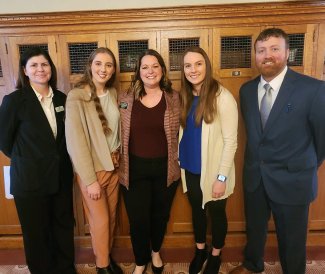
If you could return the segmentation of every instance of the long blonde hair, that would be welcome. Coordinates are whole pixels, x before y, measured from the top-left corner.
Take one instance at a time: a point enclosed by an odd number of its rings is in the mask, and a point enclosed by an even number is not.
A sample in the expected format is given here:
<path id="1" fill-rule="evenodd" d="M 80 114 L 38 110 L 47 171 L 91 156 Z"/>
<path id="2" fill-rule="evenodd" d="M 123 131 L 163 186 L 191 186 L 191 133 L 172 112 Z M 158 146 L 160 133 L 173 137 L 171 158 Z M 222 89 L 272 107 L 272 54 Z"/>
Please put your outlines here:
<path id="1" fill-rule="evenodd" d="M 110 88 L 114 86 L 116 75 L 116 61 L 115 57 L 113 53 L 110 49 L 104 47 L 100 47 L 93 51 L 90 55 L 88 59 L 86 64 L 84 73 L 82 77 L 78 83 L 77 82 L 76 87 L 83 88 L 86 86 L 90 87 L 91 96 L 90 101 L 94 101 L 95 106 L 97 113 L 102 125 L 103 130 L 105 135 L 107 135 L 112 131 L 109 127 L 108 122 L 105 116 L 98 97 L 96 91 L 96 87 L 92 80 L 92 76 L 91 67 L 92 63 L 98 53 L 105 53 L 112 57 L 113 63 L 113 65 L 115 70 L 111 77 L 105 84 L 105 88 Z"/>
<path id="2" fill-rule="evenodd" d="M 194 97 L 192 84 L 186 79 L 184 71 L 184 58 L 187 53 L 192 52 L 201 54 L 204 58 L 206 66 L 206 75 L 204 80 L 200 91 L 199 102 L 196 108 L 195 113 L 195 124 L 198 125 L 204 120 L 205 123 L 211 123 L 214 119 L 216 115 L 217 111 L 217 107 L 215 98 L 218 93 L 221 94 L 219 89 L 220 85 L 218 81 L 212 77 L 212 70 L 211 63 L 205 51 L 201 48 L 197 46 L 193 46 L 188 48 L 184 51 L 182 60 L 181 69 L 181 88 L 180 92 L 181 104 L 181 111 L 180 124 L 184 129 L 186 127 L 186 123 L 187 117 L 191 107 Z"/>

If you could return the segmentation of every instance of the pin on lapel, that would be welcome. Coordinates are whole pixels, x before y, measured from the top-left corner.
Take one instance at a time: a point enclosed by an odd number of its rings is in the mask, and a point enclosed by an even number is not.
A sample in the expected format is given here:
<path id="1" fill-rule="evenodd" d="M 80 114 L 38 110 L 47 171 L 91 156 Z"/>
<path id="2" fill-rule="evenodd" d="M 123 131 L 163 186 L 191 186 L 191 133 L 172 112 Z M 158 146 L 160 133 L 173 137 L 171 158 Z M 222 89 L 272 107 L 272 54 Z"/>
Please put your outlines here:
<path id="1" fill-rule="evenodd" d="M 55 111 L 57 112 L 61 112 L 64 111 L 64 106 L 57 106 L 59 107 L 55 107 Z"/>
<path id="2" fill-rule="evenodd" d="M 290 103 L 288 103 L 286 109 L 286 113 L 288 113 L 292 111 L 292 104 Z"/>
<path id="3" fill-rule="evenodd" d="M 125 102 L 121 102 L 119 106 L 121 109 L 127 109 L 128 105 L 129 104 Z"/>

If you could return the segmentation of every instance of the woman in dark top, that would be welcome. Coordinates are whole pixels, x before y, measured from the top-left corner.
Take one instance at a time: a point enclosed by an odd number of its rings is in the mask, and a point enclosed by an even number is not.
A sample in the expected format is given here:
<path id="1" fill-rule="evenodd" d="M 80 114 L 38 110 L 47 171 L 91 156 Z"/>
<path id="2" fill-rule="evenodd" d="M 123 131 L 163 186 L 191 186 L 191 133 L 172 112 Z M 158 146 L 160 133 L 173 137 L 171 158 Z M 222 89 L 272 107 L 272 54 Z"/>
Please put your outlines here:
<path id="1" fill-rule="evenodd" d="M 119 173 L 119 180 L 123 186 L 122 190 L 129 220 L 132 245 L 136 262 L 136 266 L 133 273 L 138 274 L 144 273 L 148 262 L 152 259 L 152 267 L 153 273 L 162 273 L 164 266 L 159 252 L 163 241 L 170 212 L 171 205 L 174 197 L 180 176 L 180 170 L 177 159 L 178 153 L 179 107 L 179 94 L 171 89 L 171 83 L 166 74 L 166 67 L 162 58 L 156 51 L 149 49 L 140 56 L 136 68 L 135 77 L 128 91 L 119 96 L 119 103 L 121 115 L 122 141 L 122 152 Z"/>
<path id="2" fill-rule="evenodd" d="M 13 195 L 22 229 L 26 260 L 29 269 L 32 274 L 76 274 L 74 263 L 74 224 L 72 198 L 72 181 L 73 175 L 71 163 L 66 149 L 64 125 L 66 95 L 56 89 L 56 69 L 48 53 L 40 48 L 35 47 L 27 50 L 21 57 L 19 67 L 19 77 L 17 85 L 18 90 L 4 97 L 0 110 L 0 150 L 11 159 L 10 175 L 11 183 L 10 190 Z"/>

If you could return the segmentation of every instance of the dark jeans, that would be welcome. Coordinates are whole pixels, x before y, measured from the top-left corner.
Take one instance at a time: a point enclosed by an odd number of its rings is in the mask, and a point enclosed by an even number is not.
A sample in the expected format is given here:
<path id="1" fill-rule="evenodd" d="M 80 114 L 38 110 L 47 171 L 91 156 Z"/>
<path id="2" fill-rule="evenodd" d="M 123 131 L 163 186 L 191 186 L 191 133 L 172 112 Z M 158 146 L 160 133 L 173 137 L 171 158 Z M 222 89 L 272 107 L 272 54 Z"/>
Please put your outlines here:
<path id="1" fill-rule="evenodd" d="M 29 269 L 32 274 L 76 274 L 74 266 L 74 223 L 72 197 L 72 192 L 62 192 L 57 194 L 37 197 L 21 197 L 15 196 L 14 198 L 18 214 L 22 229 L 26 261 Z"/>
<path id="2" fill-rule="evenodd" d="M 176 192 L 178 181 L 167 187 L 167 157 L 151 159 L 147 159 L 130 155 L 130 179 L 129 190 L 122 186 L 122 191 L 129 220 L 130 226 L 130 232 L 135 260 L 137 265 L 146 265 L 151 259 L 151 251 L 158 252 L 161 248 L 170 214 L 171 205 Z"/>
<path id="3" fill-rule="evenodd" d="M 187 195 L 192 208 L 192 219 L 194 231 L 195 239 L 196 243 L 206 243 L 207 221 L 207 210 L 211 221 L 212 235 L 212 246 L 217 249 L 221 249 L 225 243 L 225 239 L 227 232 L 228 225 L 226 213 L 226 205 L 227 199 L 218 200 L 214 201 L 209 201 L 202 209 L 202 198 L 203 200 L 202 192 L 200 186 L 200 175 L 194 174 L 185 170 L 187 190 L 188 188 Z"/>

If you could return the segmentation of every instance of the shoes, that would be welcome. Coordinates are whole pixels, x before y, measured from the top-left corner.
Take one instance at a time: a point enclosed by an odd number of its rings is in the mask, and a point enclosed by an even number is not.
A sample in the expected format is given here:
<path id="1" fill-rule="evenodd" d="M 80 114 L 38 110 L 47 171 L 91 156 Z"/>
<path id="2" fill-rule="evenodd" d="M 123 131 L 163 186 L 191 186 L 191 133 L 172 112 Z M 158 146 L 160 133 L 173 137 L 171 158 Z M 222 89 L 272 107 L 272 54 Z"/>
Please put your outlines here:
<path id="1" fill-rule="evenodd" d="M 159 267 L 154 266 L 153 262 L 151 262 L 152 273 L 153 272 L 155 274 L 161 274 L 163 272 L 164 268 L 165 265 L 163 265 Z"/>
<path id="2" fill-rule="evenodd" d="M 99 274 L 114 274 L 109 267 L 99 268 L 101 267 L 96 267 L 96 273 Z"/>
<path id="3" fill-rule="evenodd" d="M 239 266 L 235 267 L 234 269 L 229 272 L 229 274 L 251 274 L 254 272 L 247 269 L 242 265 Z"/>
<path id="4" fill-rule="evenodd" d="M 142 274 L 145 274 L 146 273 L 147 265 L 146 263 L 144 270 L 143 269 Z M 135 269 L 137 265 L 135 265 L 135 267 L 133 271 L 132 270 L 132 274 L 134 274 Z"/>
<path id="5" fill-rule="evenodd" d="M 203 272 L 203 274 L 215 274 L 219 273 L 219 271 L 221 263 L 221 257 L 220 259 L 221 254 L 220 254 L 217 256 L 212 256 L 212 250 L 209 254 L 208 258 L 207 263 Z"/>
<path id="6" fill-rule="evenodd" d="M 123 272 L 121 268 L 113 259 L 111 255 L 109 256 L 110 260 L 110 265 L 107 267 L 110 269 L 111 273 L 116 274 L 123 274 Z"/>
<path id="7" fill-rule="evenodd" d="M 189 274 L 198 274 L 201 270 L 207 258 L 207 247 L 206 247 L 203 249 L 198 249 L 196 246 L 195 255 L 190 264 L 189 269 Z"/>

